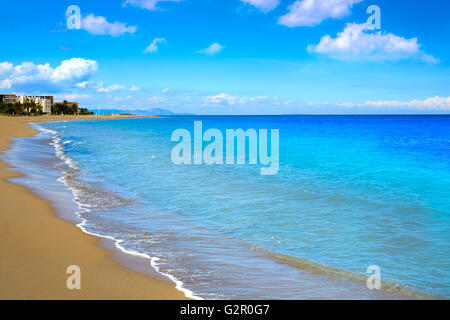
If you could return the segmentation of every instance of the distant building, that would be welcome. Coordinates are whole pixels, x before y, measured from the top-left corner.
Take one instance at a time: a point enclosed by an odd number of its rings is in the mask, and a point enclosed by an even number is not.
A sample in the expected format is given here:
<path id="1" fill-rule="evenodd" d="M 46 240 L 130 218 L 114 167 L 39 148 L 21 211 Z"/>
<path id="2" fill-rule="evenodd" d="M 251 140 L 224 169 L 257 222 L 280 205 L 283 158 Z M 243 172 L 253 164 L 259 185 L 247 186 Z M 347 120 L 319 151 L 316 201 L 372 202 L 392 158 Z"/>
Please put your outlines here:
<path id="1" fill-rule="evenodd" d="M 0 102 L 9 103 L 16 103 L 16 95 L 14 94 L 0 94 Z"/>
<path id="2" fill-rule="evenodd" d="M 16 96 L 16 102 L 19 103 L 23 104 L 27 102 L 33 102 L 42 107 L 42 112 L 45 114 L 51 114 L 51 109 L 54 102 L 54 97 L 52 96 L 32 96 L 18 95 L 20 96 Z"/>
<path id="3" fill-rule="evenodd" d="M 53 102 L 53 97 L 47 96 L 49 97 L 41 97 L 37 98 L 38 104 L 41 105 L 42 109 L 42 112 L 50 115 L 51 113 Z"/>
<path id="4" fill-rule="evenodd" d="M 0 94 L 0 102 L 9 103 L 19 103 L 23 104 L 29 102 L 33 102 L 42 107 L 42 113 L 51 115 L 52 111 L 52 107 L 54 103 L 54 96 L 29 96 L 25 95 L 7 94 Z M 71 104 L 76 104 L 78 109 L 78 102 L 71 102 Z"/>

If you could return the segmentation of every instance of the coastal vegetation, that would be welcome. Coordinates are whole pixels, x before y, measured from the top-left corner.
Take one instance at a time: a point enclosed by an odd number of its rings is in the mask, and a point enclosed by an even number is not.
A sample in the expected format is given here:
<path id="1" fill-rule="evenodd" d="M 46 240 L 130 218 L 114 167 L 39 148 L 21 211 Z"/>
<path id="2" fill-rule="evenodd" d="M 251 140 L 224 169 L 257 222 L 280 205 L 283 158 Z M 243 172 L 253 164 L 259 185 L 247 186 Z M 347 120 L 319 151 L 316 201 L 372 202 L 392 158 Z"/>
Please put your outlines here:
<path id="1" fill-rule="evenodd" d="M 77 113 L 78 109 L 75 104 L 70 104 L 66 101 L 62 102 L 64 103 L 55 103 L 52 107 L 52 114 L 61 115 L 74 115 Z"/>
<path id="2" fill-rule="evenodd" d="M 41 105 L 37 104 L 33 101 L 28 101 L 24 103 L 15 102 L 17 103 L 8 103 L 0 102 L 0 114 L 14 115 L 18 115 L 37 116 L 44 114 L 43 110 Z M 56 103 L 52 105 L 52 114 L 57 115 L 93 115 L 94 113 L 89 111 L 87 108 L 78 108 L 76 104 L 72 104 L 66 101 L 60 103 Z"/>
<path id="3" fill-rule="evenodd" d="M 32 115 L 34 116 L 43 114 L 41 106 L 32 101 L 28 101 L 24 103 L 8 103 L 0 102 L 0 114 L 19 115 L 28 115 L 28 116 Z"/>
<path id="4" fill-rule="evenodd" d="M 77 114 L 82 115 L 94 115 L 94 112 L 89 111 L 87 108 L 79 108 L 79 113 Z"/>

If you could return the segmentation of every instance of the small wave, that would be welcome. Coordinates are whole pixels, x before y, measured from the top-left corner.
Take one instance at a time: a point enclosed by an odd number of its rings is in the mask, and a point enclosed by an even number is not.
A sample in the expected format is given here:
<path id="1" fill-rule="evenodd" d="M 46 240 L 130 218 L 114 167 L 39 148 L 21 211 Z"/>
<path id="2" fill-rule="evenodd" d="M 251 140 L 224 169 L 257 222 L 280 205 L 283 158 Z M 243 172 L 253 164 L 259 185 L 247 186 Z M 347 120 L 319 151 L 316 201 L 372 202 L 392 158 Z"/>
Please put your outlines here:
<path id="1" fill-rule="evenodd" d="M 183 287 L 183 282 L 179 280 L 175 277 L 169 274 L 165 273 L 161 271 L 158 265 L 159 257 L 152 257 L 146 254 L 124 248 L 121 244 L 123 240 L 110 236 L 95 233 L 88 231 L 85 227 L 87 220 L 81 217 L 80 213 L 76 212 L 78 217 L 83 221 L 76 225 L 84 232 L 88 234 L 103 238 L 108 239 L 113 241 L 116 248 L 122 252 L 126 254 L 143 258 L 149 260 L 151 267 L 155 270 L 160 274 L 168 278 L 175 283 L 176 289 L 184 293 L 187 298 L 198 300 L 203 300 L 203 298 L 197 296 L 190 290 Z"/>
<path id="2" fill-rule="evenodd" d="M 124 240 L 110 236 L 88 231 L 86 227 L 87 220 L 80 215 L 84 212 L 89 212 L 94 208 L 103 208 L 111 206 L 123 205 L 129 203 L 129 201 L 98 190 L 91 189 L 85 185 L 80 181 L 76 179 L 77 173 L 80 169 L 77 162 L 68 156 L 64 151 L 64 145 L 73 141 L 70 140 L 62 143 L 57 131 L 44 128 L 38 125 L 33 126 L 43 133 L 52 135 L 52 142 L 50 143 L 55 149 L 55 155 L 68 165 L 72 172 L 62 170 L 64 175 L 58 178 L 57 181 L 63 183 L 72 194 L 72 199 L 82 211 L 75 213 L 81 222 L 75 225 L 88 234 L 114 241 L 114 246 L 123 253 L 143 258 L 150 261 L 150 266 L 160 274 L 166 277 L 176 284 L 176 289 L 184 293 L 187 298 L 198 300 L 203 300 L 203 298 L 197 296 L 190 290 L 184 287 L 184 283 L 172 275 L 161 271 L 158 262 L 161 259 L 157 257 L 152 257 L 146 254 L 127 249 L 121 244 Z M 92 196 L 94 193 L 95 197 Z"/>
<path id="3" fill-rule="evenodd" d="M 56 151 L 55 155 L 62 160 L 70 167 L 74 169 L 78 169 L 78 163 L 69 157 L 64 153 L 64 147 L 62 143 L 61 145 L 61 140 L 58 136 L 58 131 L 53 130 L 45 128 L 41 126 L 34 124 L 33 123 L 33 127 L 43 133 L 51 135 L 52 143 L 51 141 L 50 145 L 54 146 Z"/>
<path id="4" fill-rule="evenodd" d="M 85 207 L 94 209 L 99 210 L 103 210 L 107 208 L 116 207 L 126 205 L 131 203 L 131 201 L 120 197 L 112 193 L 104 191 L 97 187 L 98 188 L 93 187 L 86 183 L 78 179 L 78 171 L 63 171 L 64 175 L 57 180 L 63 183 L 71 190 L 73 195 L 77 201 Z"/>
<path id="5" fill-rule="evenodd" d="M 51 135 L 55 135 L 59 132 L 53 130 L 47 129 L 38 125 L 34 123 L 32 123 L 32 127 L 33 127 L 38 130 L 44 133 L 51 134 Z"/>
<path id="6" fill-rule="evenodd" d="M 79 201 L 79 194 L 77 189 L 70 186 L 67 182 L 67 180 L 62 177 L 57 180 L 65 184 L 67 188 L 71 191 L 74 197 L 73 200 L 78 206 L 82 211 L 75 213 L 81 222 L 75 225 L 78 227 L 85 233 L 106 239 L 112 240 L 116 248 L 122 252 L 130 255 L 140 257 L 146 259 L 150 261 L 150 266 L 160 274 L 168 278 L 175 283 L 176 289 L 184 293 L 187 298 L 199 300 L 204 300 L 200 297 L 195 295 L 192 291 L 188 289 L 183 287 L 184 283 L 173 276 L 169 274 L 162 272 L 159 267 L 158 262 L 160 259 L 157 257 L 152 257 L 146 254 L 142 253 L 132 250 L 127 249 L 120 244 L 125 241 L 112 236 L 96 233 L 89 231 L 86 227 L 87 219 L 83 218 L 81 214 L 84 212 L 90 212 L 89 205 Z"/>
<path id="7" fill-rule="evenodd" d="M 272 252 L 256 246 L 252 246 L 252 250 L 261 252 L 271 259 L 279 263 L 288 265 L 291 267 L 299 269 L 306 273 L 313 274 L 333 276 L 340 278 L 343 278 L 358 282 L 365 283 L 368 279 L 363 275 L 354 273 L 343 270 L 322 265 L 308 259 L 295 257 Z M 409 299 L 428 300 L 436 299 L 435 297 L 415 291 L 397 283 L 388 281 L 381 281 L 381 290 L 387 293 L 397 296 Z"/>
<path id="8" fill-rule="evenodd" d="M 54 146 L 56 151 L 55 155 L 67 164 L 70 168 L 75 169 L 79 169 L 78 163 L 68 156 L 67 155 L 64 151 L 64 146 L 65 145 L 61 144 L 61 139 L 58 137 L 54 137 L 54 138 L 50 144 Z"/>

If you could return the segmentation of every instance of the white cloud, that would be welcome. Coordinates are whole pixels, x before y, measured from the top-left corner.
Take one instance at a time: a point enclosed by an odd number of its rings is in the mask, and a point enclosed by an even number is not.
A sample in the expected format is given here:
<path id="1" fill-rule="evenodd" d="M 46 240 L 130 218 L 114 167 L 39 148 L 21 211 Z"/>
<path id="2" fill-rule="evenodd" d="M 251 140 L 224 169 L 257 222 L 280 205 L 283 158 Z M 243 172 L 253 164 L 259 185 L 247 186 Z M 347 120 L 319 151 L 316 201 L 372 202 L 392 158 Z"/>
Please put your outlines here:
<path id="1" fill-rule="evenodd" d="M 84 81 L 76 84 L 75 86 L 80 89 L 89 90 L 94 90 L 99 93 L 110 93 L 116 91 L 123 90 L 127 89 L 128 91 L 135 92 L 141 90 L 141 88 L 137 86 L 133 85 L 127 88 L 125 85 L 115 84 L 109 86 L 105 86 L 103 82 L 89 81 Z"/>
<path id="2" fill-rule="evenodd" d="M 127 0 L 123 2 L 123 6 L 131 5 L 149 10 L 154 10 L 158 9 L 157 4 L 160 2 L 179 2 L 183 0 Z"/>
<path id="3" fill-rule="evenodd" d="M 240 0 L 243 2 L 251 5 L 255 7 L 263 12 L 268 12 L 274 9 L 280 4 L 280 0 Z"/>
<path id="4" fill-rule="evenodd" d="M 357 3 L 364 1 L 362 0 L 298 0 L 288 7 L 288 13 L 280 17 L 278 23 L 287 27 L 310 26 L 314 26 L 329 18 L 338 19 L 348 15 L 352 6 Z"/>
<path id="5" fill-rule="evenodd" d="M 129 95 L 130 96 L 123 97 L 119 97 L 117 96 L 112 99 L 115 102 L 120 102 L 127 101 L 133 99 L 133 97 Z"/>
<path id="6" fill-rule="evenodd" d="M 84 89 L 97 89 L 101 87 L 103 87 L 103 82 L 89 81 L 84 81 L 80 82 L 75 85 L 77 88 Z"/>
<path id="7" fill-rule="evenodd" d="M 0 64 L 0 76 L 10 73 L 11 73 L 14 67 L 14 65 L 12 63 L 8 62 L 3 62 L 1 63 Z"/>
<path id="8" fill-rule="evenodd" d="M 373 60 L 377 61 L 384 60 L 396 60 L 408 58 L 418 58 L 430 63 L 435 63 L 439 61 L 432 56 L 424 53 L 420 49 L 420 45 L 417 38 L 408 39 L 389 33 L 378 31 L 376 32 L 369 30 L 367 24 L 361 24 L 349 23 L 342 32 L 338 33 L 336 38 L 333 38 L 329 35 L 324 36 L 317 45 L 308 45 L 307 50 L 311 53 L 315 53 L 328 55 L 332 58 L 342 60 Z"/>
<path id="9" fill-rule="evenodd" d="M 216 43 L 211 44 L 210 46 L 204 49 L 198 51 L 198 53 L 209 55 L 213 56 L 222 51 L 225 47 L 220 44 L 216 42 Z"/>
<path id="10" fill-rule="evenodd" d="M 63 100 L 72 101 L 77 101 L 89 98 L 91 97 L 89 95 L 75 94 L 62 94 L 60 95 L 56 95 L 55 97 L 55 101 L 65 101 Z"/>
<path id="11" fill-rule="evenodd" d="M 92 14 L 90 14 L 82 18 L 81 24 L 81 28 L 94 35 L 104 35 L 119 36 L 127 33 L 134 34 L 137 30 L 137 26 L 128 26 L 124 23 L 119 22 L 109 23 L 105 17 L 100 16 L 96 16 Z"/>
<path id="12" fill-rule="evenodd" d="M 166 88 L 162 90 L 162 93 L 168 93 L 170 90 L 170 88 Z"/>
<path id="13" fill-rule="evenodd" d="M 108 93 L 120 90 L 124 90 L 125 88 L 125 86 L 123 85 L 116 84 L 106 87 L 102 87 L 98 88 L 97 92 L 102 93 Z"/>
<path id="14" fill-rule="evenodd" d="M 204 97 L 204 102 L 207 104 L 228 105 L 232 106 L 236 104 L 240 105 L 244 105 L 250 103 L 257 103 L 270 100 L 265 96 L 249 97 L 243 97 L 235 96 L 225 93 L 220 93 L 220 94 L 212 96 L 208 96 Z M 279 98 L 273 98 L 272 101 L 274 101 L 278 99 Z"/>
<path id="15" fill-rule="evenodd" d="M 80 82 L 76 84 L 76 87 L 84 89 L 88 87 L 90 84 L 90 82 L 88 81 L 82 81 L 84 82 Z"/>
<path id="16" fill-rule="evenodd" d="M 215 104 L 223 104 L 234 105 L 236 102 L 237 98 L 234 96 L 224 93 L 220 93 L 220 94 L 213 96 L 209 96 L 205 97 L 205 101 L 206 103 Z"/>
<path id="17" fill-rule="evenodd" d="M 16 66 L 8 62 L 0 63 L 0 89 L 10 89 L 20 91 L 38 90 L 51 91 L 76 87 L 80 82 L 85 82 L 97 72 L 98 68 L 98 64 L 96 61 L 79 58 L 73 58 L 69 60 L 64 60 L 57 68 L 52 68 L 49 63 L 37 65 L 31 62 L 25 62 Z"/>
<path id="18" fill-rule="evenodd" d="M 422 52 L 421 56 L 420 57 L 422 60 L 430 64 L 435 64 L 440 63 L 440 59 L 437 58 L 430 54 L 424 53 Z"/>
<path id="19" fill-rule="evenodd" d="M 162 103 L 166 101 L 166 99 L 162 97 L 152 96 L 154 97 L 151 97 L 147 98 L 147 101 L 153 104 L 155 104 Z"/>
<path id="20" fill-rule="evenodd" d="M 133 85 L 129 88 L 129 91 L 136 92 L 134 91 L 139 91 L 141 88 L 137 86 Z"/>
<path id="21" fill-rule="evenodd" d="M 96 61 L 79 58 L 71 58 L 73 59 L 63 61 L 60 66 L 56 67 L 53 71 L 51 75 L 51 79 L 55 82 L 65 81 L 72 79 L 82 79 L 85 75 L 94 73 L 98 70 L 98 65 Z"/>
<path id="22" fill-rule="evenodd" d="M 14 67 L 12 63 L 6 62 L 2 62 L 4 63 L 0 63 L 0 89 L 10 89 L 12 85 L 12 81 L 8 76 L 13 73 Z"/>
<path id="23" fill-rule="evenodd" d="M 165 38 L 154 38 L 154 39 L 150 45 L 144 50 L 144 53 L 156 53 L 158 50 L 158 44 L 162 43 L 166 43 L 167 42 Z"/>
<path id="24" fill-rule="evenodd" d="M 4 80 L 0 80 L 0 89 L 5 89 L 5 90 L 13 88 L 12 87 L 12 81 L 9 79 L 2 79 Z"/>
<path id="25" fill-rule="evenodd" d="M 341 103 L 337 104 L 338 106 L 351 107 L 363 107 L 367 106 L 374 107 L 403 107 L 419 109 L 440 110 L 450 110 L 450 97 L 442 97 L 436 96 L 421 100 L 402 101 L 394 100 L 388 100 L 368 101 L 364 103 L 359 104 L 347 103 Z"/>

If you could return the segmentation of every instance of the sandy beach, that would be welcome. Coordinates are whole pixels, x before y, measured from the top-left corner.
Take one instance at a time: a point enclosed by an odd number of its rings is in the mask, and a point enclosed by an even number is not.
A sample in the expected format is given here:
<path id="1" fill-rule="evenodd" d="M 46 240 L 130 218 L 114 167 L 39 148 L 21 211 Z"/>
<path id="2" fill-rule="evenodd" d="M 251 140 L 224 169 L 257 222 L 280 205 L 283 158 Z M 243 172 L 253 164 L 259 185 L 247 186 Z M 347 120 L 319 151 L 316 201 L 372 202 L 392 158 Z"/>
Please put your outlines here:
<path id="1" fill-rule="evenodd" d="M 5 169 L 10 168 L 5 162 L 0 162 L 0 299 L 186 299 L 185 295 L 175 288 L 175 284 L 158 276 L 152 277 L 127 268 L 114 259 L 114 253 L 100 246 L 100 239 L 87 234 L 70 222 L 60 219 L 50 203 L 39 198 L 24 187 L 8 182 L 8 178 L 19 177 L 19 173 Z M 120 117 L 104 116 L 56 116 L 34 117 L 12 117 L 0 116 L 0 151 L 7 149 L 11 142 L 9 138 L 30 136 L 37 133 L 26 124 L 29 122 L 87 119 L 111 119 Z M 81 290 L 69 290 L 66 286 L 68 275 L 65 270 L 71 265 L 78 265 L 81 269 Z"/>

